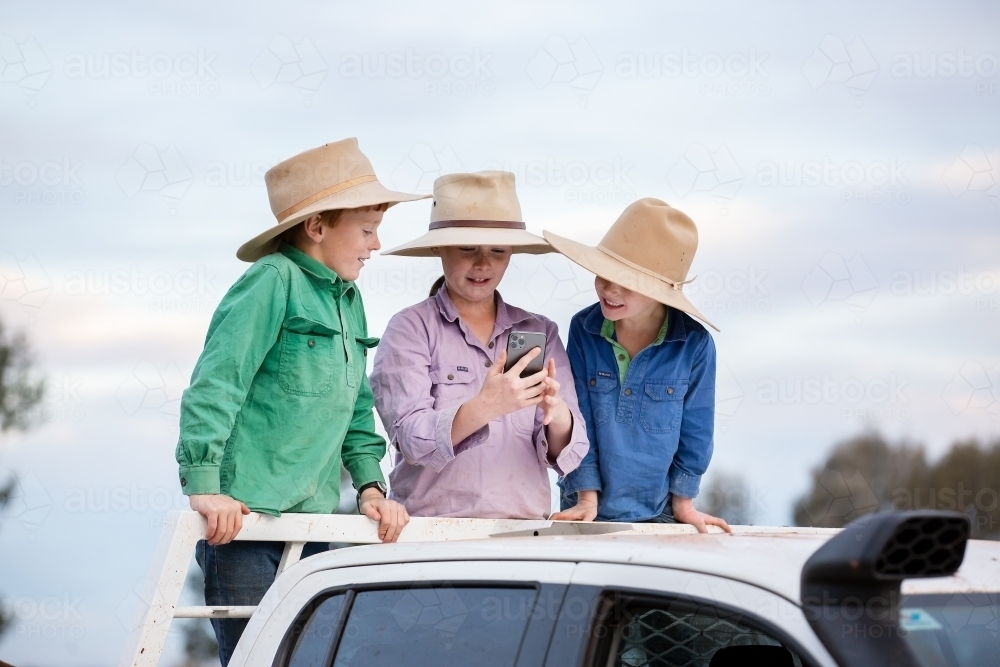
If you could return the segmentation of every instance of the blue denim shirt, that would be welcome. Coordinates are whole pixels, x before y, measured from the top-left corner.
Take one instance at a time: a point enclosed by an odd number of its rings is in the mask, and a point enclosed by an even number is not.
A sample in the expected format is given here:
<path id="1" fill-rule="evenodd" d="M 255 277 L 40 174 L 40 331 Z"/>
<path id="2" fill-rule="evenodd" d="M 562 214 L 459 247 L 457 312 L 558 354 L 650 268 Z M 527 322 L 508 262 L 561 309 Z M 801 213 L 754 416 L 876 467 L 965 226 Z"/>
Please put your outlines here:
<path id="1" fill-rule="evenodd" d="M 698 493 L 701 476 L 706 472 L 713 450 L 716 356 L 713 340 L 705 328 L 683 312 L 668 308 L 668 328 L 662 343 L 642 349 L 630 363 L 626 377 L 621 380 L 611 344 L 600 335 L 604 319 L 599 302 L 576 314 L 571 323 L 567 348 L 580 408 L 586 422 L 591 448 L 578 468 L 561 480 L 563 509 L 574 505 L 578 490 L 598 490 L 599 496 L 598 521 L 644 521 L 662 514 L 670 494 L 692 498 Z"/>

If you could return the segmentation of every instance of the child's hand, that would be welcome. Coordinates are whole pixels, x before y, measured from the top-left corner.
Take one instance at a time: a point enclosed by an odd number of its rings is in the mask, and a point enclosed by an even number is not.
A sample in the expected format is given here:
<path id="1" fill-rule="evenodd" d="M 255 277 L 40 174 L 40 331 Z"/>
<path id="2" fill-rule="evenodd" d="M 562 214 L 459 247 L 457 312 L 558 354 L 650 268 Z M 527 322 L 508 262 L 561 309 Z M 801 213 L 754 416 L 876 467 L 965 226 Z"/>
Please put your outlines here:
<path id="1" fill-rule="evenodd" d="M 538 347 L 526 353 L 507 373 L 503 371 L 507 357 L 507 351 L 503 350 L 489 371 L 477 398 L 483 403 L 491 419 L 503 416 L 524 408 L 536 406 L 543 401 L 546 386 L 544 381 L 549 373 L 544 369 L 526 378 L 521 378 L 520 374 L 531 360 L 542 353 Z"/>
<path id="2" fill-rule="evenodd" d="M 593 490 L 587 491 L 579 491 L 577 495 L 578 501 L 576 505 L 566 510 L 553 514 L 549 520 L 566 521 L 593 521 L 596 517 L 598 509 L 598 496 L 597 492 Z"/>
<path id="3" fill-rule="evenodd" d="M 242 516 L 251 514 L 250 509 L 243 503 L 225 495 L 219 494 L 189 495 L 189 503 L 192 510 L 196 511 L 206 518 L 208 522 L 208 526 L 205 538 L 209 544 L 214 546 L 228 543 L 233 540 L 242 528 Z"/>
<path id="4" fill-rule="evenodd" d="M 728 533 L 732 533 L 732 530 L 724 520 L 701 512 L 694 508 L 692 499 L 680 497 L 676 495 L 672 497 L 672 508 L 675 519 L 679 523 L 689 524 L 695 526 L 700 533 L 707 533 L 707 526 L 710 525 L 718 526 Z"/>
<path id="5" fill-rule="evenodd" d="M 560 383 L 556 381 L 557 370 L 554 359 L 549 358 L 547 371 L 548 375 L 543 382 L 545 388 L 541 405 L 543 413 L 543 425 L 548 426 L 554 422 L 558 425 L 563 425 L 569 428 L 572 422 L 572 417 L 568 408 L 559 395 Z"/>
<path id="6" fill-rule="evenodd" d="M 378 534 L 383 543 L 396 542 L 402 530 L 409 521 L 409 516 L 405 508 L 400 504 L 386 498 L 375 488 L 365 489 L 361 496 L 360 507 L 361 513 L 370 519 L 379 523 Z"/>

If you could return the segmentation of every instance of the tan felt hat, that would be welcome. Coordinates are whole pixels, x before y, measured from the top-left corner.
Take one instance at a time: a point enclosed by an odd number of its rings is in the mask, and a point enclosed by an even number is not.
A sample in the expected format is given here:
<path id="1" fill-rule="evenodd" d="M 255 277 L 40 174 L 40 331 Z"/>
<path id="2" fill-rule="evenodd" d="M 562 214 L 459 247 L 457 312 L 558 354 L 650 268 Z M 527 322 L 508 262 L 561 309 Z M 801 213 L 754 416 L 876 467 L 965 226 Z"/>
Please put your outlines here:
<path id="1" fill-rule="evenodd" d="M 433 256 L 432 248 L 443 246 L 511 246 L 514 253 L 544 254 L 555 251 L 543 238 L 527 232 L 516 193 L 514 173 L 502 171 L 482 171 L 484 172 L 450 174 L 439 177 L 434 182 L 430 225 L 427 233 L 415 240 L 382 253 L 388 255 L 415 256 Z"/>
<path id="2" fill-rule="evenodd" d="M 608 231 L 597 247 L 591 247 L 546 231 L 543 236 L 556 250 L 592 273 L 695 317 L 718 331 L 718 327 L 707 320 L 690 302 L 682 291 L 683 285 L 692 281 L 686 278 L 697 249 L 698 237 L 696 225 L 687 215 L 658 199 L 642 198 L 630 204 Z"/>
<path id="3" fill-rule="evenodd" d="M 429 198 L 430 195 L 397 192 L 388 189 L 379 182 L 367 157 L 359 150 L 357 138 L 349 138 L 306 151 L 276 165 L 266 172 L 265 181 L 271 209 L 278 223 L 244 244 L 237 250 L 237 258 L 251 263 L 277 249 L 276 236 L 312 216 L 325 211 L 404 202 Z"/>

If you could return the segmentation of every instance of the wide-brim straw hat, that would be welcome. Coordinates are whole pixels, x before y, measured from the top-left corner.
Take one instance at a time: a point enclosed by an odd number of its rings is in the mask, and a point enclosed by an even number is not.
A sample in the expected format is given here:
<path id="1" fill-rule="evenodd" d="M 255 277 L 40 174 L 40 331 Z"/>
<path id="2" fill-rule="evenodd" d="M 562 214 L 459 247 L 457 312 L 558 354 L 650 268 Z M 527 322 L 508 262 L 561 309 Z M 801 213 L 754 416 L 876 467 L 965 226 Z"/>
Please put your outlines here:
<path id="1" fill-rule="evenodd" d="M 425 199 L 431 195 L 397 192 L 387 188 L 378 181 L 370 161 L 360 150 L 356 138 L 349 138 L 306 151 L 276 165 L 266 172 L 265 181 L 271 209 L 276 219 L 276 224 L 242 245 L 237 252 L 237 258 L 252 263 L 261 257 L 277 250 L 277 235 L 314 215 L 331 210 L 357 208 L 386 204 L 391 206 L 397 203 Z"/>
<path id="2" fill-rule="evenodd" d="M 432 248 L 444 246 L 511 246 L 514 253 L 542 254 L 555 251 L 543 238 L 527 231 L 516 193 L 514 173 L 502 171 L 482 171 L 484 172 L 448 174 L 435 179 L 433 190 L 433 201 L 429 231 L 417 239 L 382 253 L 388 255 L 415 256 L 433 256 Z"/>
<path id="3" fill-rule="evenodd" d="M 544 231 L 544 237 L 556 250 L 572 261 L 598 276 L 695 317 L 718 331 L 718 327 L 705 318 L 686 297 L 682 291 L 683 285 L 692 281 L 687 278 L 698 244 L 698 233 L 694 222 L 684 213 L 655 198 L 644 198 L 630 204 L 611 227 L 597 246 L 593 247 Z"/>

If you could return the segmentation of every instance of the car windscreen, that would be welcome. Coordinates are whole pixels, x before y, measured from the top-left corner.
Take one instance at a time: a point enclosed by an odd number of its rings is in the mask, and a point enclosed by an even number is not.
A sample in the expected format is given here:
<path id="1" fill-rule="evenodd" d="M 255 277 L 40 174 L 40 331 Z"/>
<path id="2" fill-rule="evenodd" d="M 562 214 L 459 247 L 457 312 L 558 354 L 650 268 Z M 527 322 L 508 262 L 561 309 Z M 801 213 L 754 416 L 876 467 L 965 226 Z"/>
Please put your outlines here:
<path id="1" fill-rule="evenodd" d="M 1000 594 L 994 593 L 967 593 L 903 596 L 900 607 L 900 633 L 923 667 L 1000 667 Z"/>

